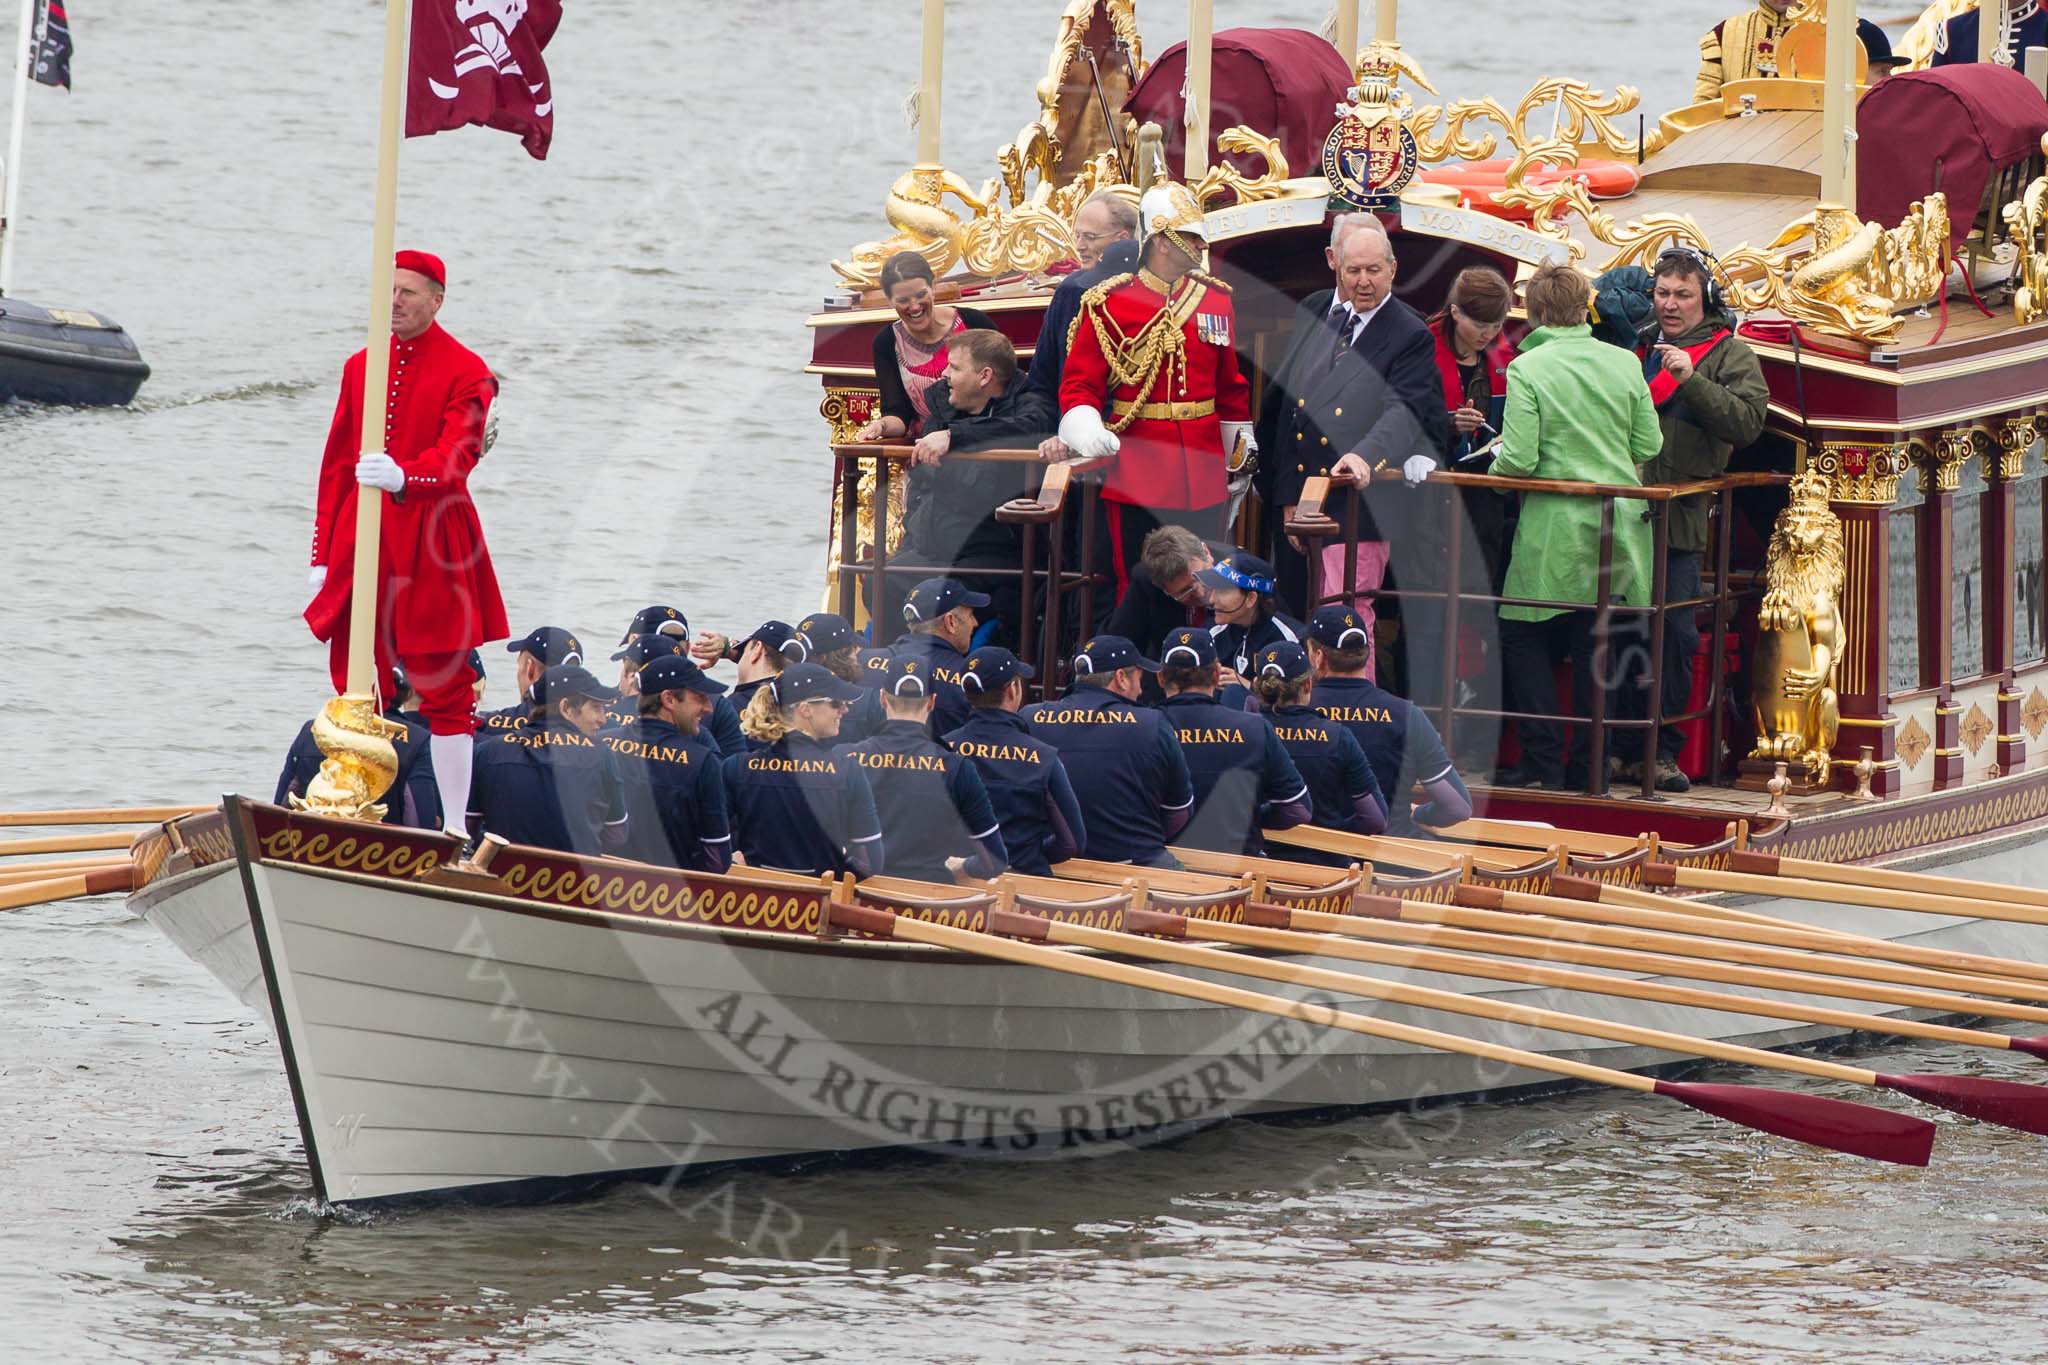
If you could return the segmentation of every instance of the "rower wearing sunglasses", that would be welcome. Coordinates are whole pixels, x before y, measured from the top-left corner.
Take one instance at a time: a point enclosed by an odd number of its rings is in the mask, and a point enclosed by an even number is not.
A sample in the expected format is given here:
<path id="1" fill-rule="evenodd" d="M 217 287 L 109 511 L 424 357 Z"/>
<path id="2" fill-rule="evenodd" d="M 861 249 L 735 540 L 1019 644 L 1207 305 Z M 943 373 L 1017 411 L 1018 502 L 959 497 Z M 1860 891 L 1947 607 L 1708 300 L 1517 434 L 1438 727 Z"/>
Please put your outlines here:
<path id="1" fill-rule="evenodd" d="M 765 748 L 725 758 L 724 773 L 736 846 L 746 865 L 813 875 L 850 872 L 862 878 L 882 871 L 883 841 L 872 791 L 858 763 L 834 747 L 847 706 L 863 692 L 815 663 L 794 663 L 761 688 L 771 701 L 782 732 Z"/>

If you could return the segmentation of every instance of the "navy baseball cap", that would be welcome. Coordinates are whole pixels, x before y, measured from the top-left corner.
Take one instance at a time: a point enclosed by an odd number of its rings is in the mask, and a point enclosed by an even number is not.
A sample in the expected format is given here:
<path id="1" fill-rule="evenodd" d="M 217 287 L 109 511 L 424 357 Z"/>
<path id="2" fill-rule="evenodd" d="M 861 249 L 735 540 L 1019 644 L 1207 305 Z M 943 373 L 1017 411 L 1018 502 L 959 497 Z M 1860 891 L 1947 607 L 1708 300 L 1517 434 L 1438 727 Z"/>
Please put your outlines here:
<path id="1" fill-rule="evenodd" d="M 714 698 L 728 691 L 725 685 L 712 679 L 680 652 L 653 659 L 640 668 L 637 677 L 641 695 L 651 695 L 659 692 L 689 690 Z"/>
<path id="2" fill-rule="evenodd" d="M 480 651 L 476 649 L 471 649 L 468 655 L 467 662 L 474 675 L 474 681 L 482 681 L 486 676 L 484 661 Z"/>
<path id="3" fill-rule="evenodd" d="M 1161 666 L 1158 662 L 1145 658 L 1127 638 L 1106 634 L 1095 636 L 1084 642 L 1072 661 L 1073 672 L 1077 675 L 1102 674 L 1133 667 L 1155 673 Z"/>
<path id="4" fill-rule="evenodd" d="M 621 693 L 616 689 L 605 685 L 590 671 L 577 664 L 561 664 L 548 669 L 534 689 L 534 700 L 545 703 L 566 697 L 579 696 L 609 703 L 621 700 Z"/>
<path id="5" fill-rule="evenodd" d="M 1307 624 L 1309 638 L 1328 649 L 1345 650 L 1370 647 L 1371 634 L 1355 609 L 1337 603 L 1317 608 L 1311 615 Z"/>
<path id="6" fill-rule="evenodd" d="M 920 699 L 931 696 L 934 688 L 934 675 L 929 661 L 918 658 L 891 658 L 879 672 L 879 689 L 897 698 Z"/>
<path id="7" fill-rule="evenodd" d="M 686 639 L 690 631 L 687 620 L 677 608 L 663 605 L 651 605 L 636 613 L 619 643 L 623 644 L 636 635 L 657 633 Z"/>
<path id="8" fill-rule="evenodd" d="M 798 641 L 796 628 L 778 620 L 771 620 L 764 623 L 741 642 L 741 646 L 754 641 L 761 641 L 770 652 L 782 654 L 785 658 L 803 658 L 805 651 Z"/>
<path id="9" fill-rule="evenodd" d="M 822 666 L 800 662 L 790 666 L 767 684 L 776 703 L 786 707 L 813 700 L 851 702 L 863 695 L 863 690 L 845 682 Z"/>
<path id="10" fill-rule="evenodd" d="M 981 694 L 1000 691 L 1015 679 L 1031 680 L 1035 675 L 1035 669 L 1007 649 L 992 647 L 975 651 L 970 657 L 961 677 L 961 686 L 968 694 Z"/>
<path id="11" fill-rule="evenodd" d="M 613 661 L 630 660 L 635 667 L 643 666 L 655 660 L 683 653 L 687 647 L 682 637 L 657 633 L 644 633 L 637 636 L 627 645 L 610 656 Z"/>
<path id="12" fill-rule="evenodd" d="M 1255 676 L 1259 678 L 1276 677 L 1284 679 L 1295 679 L 1311 673 L 1310 662 L 1302 646 L 1293 642 L 1281 642 L 1260 651 L 1256 658 Z"/>
<path id="13" fill-rule="evenodd" d="M 533 631 L 526 636 L 508 643 L 507 651 L 511 653 L 524 653 L 532 655 L 549 667 L 569 663 L 579 664 L 583 662 L 583 649 L 577 637 L 567 630 L 558 627 L 544 626 Z"/>
<path id="14" fill-rule="evenodd" d="M 385 699 L 387 704 L 393 704 L 411 690 L 412 686 L 408 673 L 401 664 L 394 664 L 391 669 L 392 691 L 391 696 Z"/>
<path id="15" fill-rule="evenodd" d="M 1263 595 L 1272 595 L 1275 590 L 1274 570 L 1268 562 L 1254 555 L 1240 551 L 1209 568 L 1196 571 L 1195 576 L 1202 583 L 1212 588 L 1229 587 Z"/>
<path id="16" fill-rule="evenodd" d="M 1219 662 L 1212 633 L 1205 628 L 1178 628 L 1168 634 L 1161 643 L 1160 657 L 1163 665 L 1202 668 Z"/>
<path id="17" fill-rule="evenodd" d="M 855 641 L 854 632 L 849 622 L 842 616 L 832 613 L 817 613 L 803 619 L 797 626 L 794 638 L 802 651 L 794 654 L 796 658 L 807 661 L 821 655 L 852 646 Z"/>
<path id="18" fill-rule="evenodd" d="M 903 607 L 905 621 L 918 622 L 933 620 L 958 606 L 963 605 L 978 609 L 988 606 L 991 600 L 988 595 L 971 591 L 954 578 L 938 577 L 922 581 L 912 590 Z"/>

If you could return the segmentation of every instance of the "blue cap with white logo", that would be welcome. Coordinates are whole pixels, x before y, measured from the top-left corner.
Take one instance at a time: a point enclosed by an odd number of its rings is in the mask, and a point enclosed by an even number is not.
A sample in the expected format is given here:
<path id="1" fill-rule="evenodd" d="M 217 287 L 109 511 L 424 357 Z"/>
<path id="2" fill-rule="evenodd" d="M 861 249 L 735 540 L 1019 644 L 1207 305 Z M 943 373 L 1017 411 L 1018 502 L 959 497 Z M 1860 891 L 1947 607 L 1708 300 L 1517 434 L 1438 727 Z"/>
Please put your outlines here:
<path id="1" fill-rule="evenodd" d="M 1202 668 L 1217 663 L 1218 657 L 1213 637 L 1209 629 L 1188 627 L 1169 632 L 1162 642 L 1160 652 L 1161 663 L 1167 667 L 1183 667 Z"/>
<path id="2" fill-rule="evenodd" d="M 977 650 L 971 654 L 961 676 L 961 687 L 967 693 L 977 695 L 999 691 L 1016 679 L 1031 680 L 1035 675 L 1035 670 L 1007 649 L 992 647 Z"/>
<path id="3" fill-rule="evenodd" d="M 1114 672 L 1126 668 L 1137 668 L 1155 673 L 1161 666 L 1159 662 L 1145 658 L 1129 640 L 1120 635 L 1096 635 L 1084 643 L 1072 660 L 1073 673 L 1078 676 Z"/>

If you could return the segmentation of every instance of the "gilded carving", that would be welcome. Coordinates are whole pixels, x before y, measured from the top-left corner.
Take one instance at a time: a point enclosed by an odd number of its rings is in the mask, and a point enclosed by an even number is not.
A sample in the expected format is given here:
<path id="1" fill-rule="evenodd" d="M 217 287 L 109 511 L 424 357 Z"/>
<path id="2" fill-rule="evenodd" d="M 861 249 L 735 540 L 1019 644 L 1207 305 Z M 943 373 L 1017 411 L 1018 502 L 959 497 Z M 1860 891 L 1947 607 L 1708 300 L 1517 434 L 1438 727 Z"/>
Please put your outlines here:
<path id="1" fill-rule="evenodd" d="M 1204 205 L 1226 193 L 1234 194 L 1236 203 L 1254 203 L 1286 195 L 1290 168 L 1278 138 L 1264 136 L 1247 127 L 1237 126 L 1226 130 L 1217 137 L 1217 145 L 1223 152 L 1258 154 L 1266 164 L 1265 173 L 1255 177 L 1246 177 L 1226 160 L 1214 165 L 1193 189 L 1196 200 Z"/>
<path id="2" fill-rule="evenodd" d="M 698 887 L 684 881 L 667 881 L 625 871 L 590 872 L 577 868 L 558 869 L 536 864 L 519 864 L 508 869 L 501 880 L 510 894 L 570 907 L 699 922 L 720 927 L 815 934 L 821 922 L 821 900 L 816 893 L 793 890 L 786 894 L 712 886 Z"/>
<path id="3" fill-rule="evenodd" d="M 1117 112 L 1118 137 L 1113 144 L 1102 124 L 1101 103 L 1119 111 L 1145 68 L 1131 0 L 1071 0 L 1063 13 L 1047 73 L 1036 86 L 1040 115 L 997 153 L 998 173 L 977 189 L 959 175 L 939 165 L 920 164 L 896 179 L 885 202 L 885 217 L 896 231 L 891 237 L 855 246 L 848 262 L 831 262 L 845 284 L 862 289 L 876 287 L 884 261 L 900 250 L 918 251 L 941 277 L 958 262 L 982 277 L 1038 270 L 1074 254 L 1073 219 L 1083 201 L 1098 189 L 1125 186 L 1128 175 L 1118 150 L 1134 155 L 1137 130 L 1131 117 Z M 972 212 L 966 218 L 943 203 L 950 193 Z"/>
<path id="4" fill-rule="evenodd" d="M 388 808 L 378 801 L 394 782 L 399 767 L 393 737 L 404 732 L 404 726 L 383 716 L 368 695 L 348 694 L 330 698 L 313 721 L 312 735 L 324 758 L 319 770 L 308 783 L 305 795 L 289 798 L 294 808 L 336 818 L 382 822 Z"/>
<path id="5" fill-rule="evenodd" d="M 1998 479 L 2009 481 L 2021 478 L 2024 473 L 2025 458 L 2039 439 L 2039 432 L 2035 415 L 2007 418 L 2000 426 L 1997 433 L 1998 457 L 1996 461 Z"/>
<path id="6" fill-rule="evenodd" d="M 1932 446 L 1916 444 L 1913 448 L 1914 462 L 1918 470 L 1920 491 L 1926 496 L 1954 493 L 1959 488 L 1961 467 L 1971 458 L 1979 453 L 1976 432 L 1970 428 L 1956 428 L 1941 433 Z"/>
<path id="7" fill-rule="evenodd" d="M 1959 733 L 1964 747 L 1972 757 L 1979 751 L 1995 729 L 1993 722 L 1979 704 L 1973 703 L 1961 720 Z"/>
<path id="8" fill-rule="evenodd" d="M 2048 696 L 2037 686 L 2031 691 L 2023 705 L 2020 714 L 2022 724 L 2031 740 L 2039 740 L 2044 729 L 2048 727 Z"/>
<path id="9" fill-rule="evenodd" d="M 341 871 L 406 878 L 422 876 L 439 865 L 440 850 L 432 847 L 413 847 L 398 839 L 338 837 L 324 830 L 308 830 L 296 825 L 288 825 L 262 838 L 260 845 L 264 858 Z"/>
<path id="10" fill-rule="evenodd" d="M 2016 323 L 2025 326 L 2048 314 L 2048 175 L 2032 181 L 2017 199 L 2004 205 L 2001 212 L 2009 237 L 2019 252 L 2013 276 L 2014 291 L 2012 302 Z M 2043 135 L 2043 152 L 2048 155 L 2048 135 Z"/>
<path id="11" fill-rule="evenodd" d="M 1901 445 L 1866 445 L 1847 443 L 1824 443 L 1809 457 L 1808 469 L 1828 480 L 1829 501 L 1844 505 L 1888 506 L 1896 500 L 1898 483 L 1909 464 L 1908 447 Z"/>
<path id="12" fill-rule="evenodd" d="M 1845 642 L 1839 605 L 1846 577 L 1841 521 L 1829 507 L 1830 480 L 1814 471 L 1793 479 L 1790 502 L 1775 524 L 1767 553 L 1766 591 L 1761 603 L 1754 671 L 1758 741 L 1749 757 L 1801 764 L 1815 783 L 1826 783 L 1839 724 L 1836 681 Z"/>
<path id="13" fill-rule="evenodd" d="M 1900 729 L 1897 739 L 1897 748 L 1907 770 L 1911 771 L 1916 768 L 1931 746 L 1931 738 L 1916 716 L 1908 718 Z"/>

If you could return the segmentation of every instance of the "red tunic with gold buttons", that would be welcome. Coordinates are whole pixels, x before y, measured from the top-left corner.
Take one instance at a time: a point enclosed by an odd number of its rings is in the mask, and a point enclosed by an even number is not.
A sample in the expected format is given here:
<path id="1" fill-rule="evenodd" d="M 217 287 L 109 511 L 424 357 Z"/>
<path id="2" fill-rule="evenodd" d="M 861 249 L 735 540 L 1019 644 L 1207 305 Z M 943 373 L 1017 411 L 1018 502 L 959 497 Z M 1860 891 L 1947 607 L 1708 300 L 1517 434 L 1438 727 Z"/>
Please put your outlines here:
<path id="1" fill-rule="evenodd" d="M 436 324 L 412 340 L 392 339 L 385 450 L 406 475 L 405 491 L 388 499 L 382 515 L 378 611 L 389 645 L 399 657 L 460 652 L 509 635 L 503 604 L 467 479 L 481 457 L 483 429 L 496 384 L 486 363 Z M 358 351 L 345 365 L 341 391 L 321 465 L 311 563 L 328 566 L 328 577 L 304 614 L 316 638 L 326 641 L 348 628 L 358 488 L 354 473 L 360 446 L 366 352 Z"/>
<path id="2" fill-rule="evenodd" d="M 1062 413 L 1086 404 L 1100 409 L 1112 430 L 1133 404 L 1144 409 L 1120 433 L 1120 453 L 1101 490 L 1106 499 L 1158 509 L 1203 509 L 1222 503 L 1228 494 L 1221 421 L 1250 421 L 1249 388 L 1237 358 L 1234 311 L 1227 287 L 1198 274 L 1185 275 L 1168 296 L 1157 277 L 1143 271 L 1103 282 L 1100 302 L 1092 307 L 1092 290 L 1075 323 L 1061 382 L 1059 407 Z M 1183 315 L 1184 365 L 1169 359 L 1159 366 L 1148 390 L 1140 395 L 1133 384 L 1112 384 L 1111 367 L 1099 330 L 1112 340 L 1136 338 L 1151 320 L 1170 306 Z M 1097 306 L 1103 314 L 1100 328 L 1092 313 Z"/>

